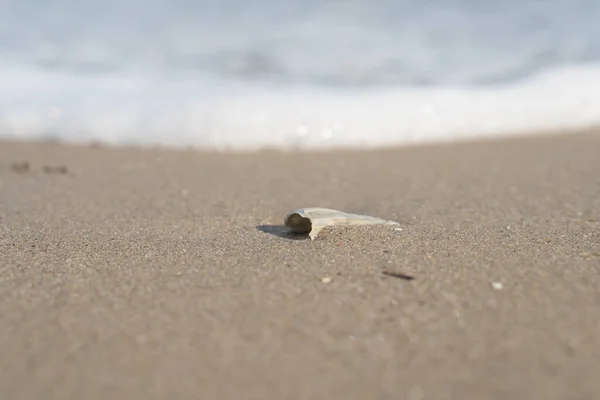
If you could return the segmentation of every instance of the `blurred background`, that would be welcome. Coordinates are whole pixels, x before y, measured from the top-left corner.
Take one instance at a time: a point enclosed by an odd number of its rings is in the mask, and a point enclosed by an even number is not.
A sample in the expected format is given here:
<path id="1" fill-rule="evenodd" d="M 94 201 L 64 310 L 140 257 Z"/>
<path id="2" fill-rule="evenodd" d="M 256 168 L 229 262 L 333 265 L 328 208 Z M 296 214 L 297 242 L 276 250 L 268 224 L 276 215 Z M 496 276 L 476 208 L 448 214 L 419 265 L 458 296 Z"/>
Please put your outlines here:
<path id="1" fill-rule="evenodd" d="M 263 0 L 103 0 L 0 0 L 0 138 L 54 139 L 140 145 L 190 146 L 213 149 L 365 147 L 588 126 L 600 122 L 600 3 L 596 0 Z"/>

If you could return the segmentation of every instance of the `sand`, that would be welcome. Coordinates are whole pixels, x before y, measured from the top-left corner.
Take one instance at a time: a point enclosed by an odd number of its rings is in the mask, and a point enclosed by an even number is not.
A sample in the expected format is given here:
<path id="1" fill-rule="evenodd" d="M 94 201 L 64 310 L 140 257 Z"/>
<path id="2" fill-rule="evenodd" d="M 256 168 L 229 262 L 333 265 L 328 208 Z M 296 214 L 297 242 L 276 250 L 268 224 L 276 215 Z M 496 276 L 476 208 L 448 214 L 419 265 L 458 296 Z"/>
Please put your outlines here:
<path id="1" fill-rule="evenodd" d="M 429 399 L 600 399 L 600 134 L 587 133 L 358 152 L 222 154 L 193 151 L 68 146 L 54 143 L 0 142 L 0 398 L 5 399 Z M 278 228 L 288 210 L 311 206 L 327 207 L 398 221 L 402 230 L 379 227 L 344 228 L 324 231 L 315 241 L 280 236 Z"/>

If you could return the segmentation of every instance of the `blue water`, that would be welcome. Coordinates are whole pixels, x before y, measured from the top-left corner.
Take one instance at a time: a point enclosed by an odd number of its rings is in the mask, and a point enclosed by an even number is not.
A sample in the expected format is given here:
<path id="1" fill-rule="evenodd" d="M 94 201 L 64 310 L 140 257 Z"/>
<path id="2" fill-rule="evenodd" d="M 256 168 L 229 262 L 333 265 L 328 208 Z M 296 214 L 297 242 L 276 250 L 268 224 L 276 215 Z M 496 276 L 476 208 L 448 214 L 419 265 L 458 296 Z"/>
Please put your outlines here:
<path id="1" fill-rule="evenodd" d="M 125 0 L 121 1 L 5 0 L 0 3 L 0 137 L 39 138 L 50 137 L 72 141 L 97 141 L 118 144 L 193 146 L 208 148 L 251 149 L 260 147 L 307 148 L 396 145 L 414 142 L 586 126 L 600 121 L 600 2 L 596 0 L 396 0 L 318 0 L 243 1 Z"/>

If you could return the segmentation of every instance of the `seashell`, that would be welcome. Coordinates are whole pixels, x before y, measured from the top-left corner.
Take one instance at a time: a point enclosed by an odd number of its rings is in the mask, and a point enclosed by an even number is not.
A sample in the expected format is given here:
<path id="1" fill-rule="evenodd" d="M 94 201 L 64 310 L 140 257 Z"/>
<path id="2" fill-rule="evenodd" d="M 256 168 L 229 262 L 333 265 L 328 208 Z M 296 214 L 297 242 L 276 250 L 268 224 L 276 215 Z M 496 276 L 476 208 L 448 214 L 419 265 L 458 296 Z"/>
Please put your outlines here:
<path id="1" fill-rule="evenodd" d="M 291 212 L 286 215 L 284 221 L 285 226 L 293 233 L 308 233 L 311 240 L 314 240 L 320 231 L 325 227 L 339 225 L 345 226 L 354 225 L 371 225 L 376 224 L 395 225 L 399 225 L 397 222 L 385 220 L 365 215 L 353 214 L 331 209 L 315 207 L 298 209 Z"/>

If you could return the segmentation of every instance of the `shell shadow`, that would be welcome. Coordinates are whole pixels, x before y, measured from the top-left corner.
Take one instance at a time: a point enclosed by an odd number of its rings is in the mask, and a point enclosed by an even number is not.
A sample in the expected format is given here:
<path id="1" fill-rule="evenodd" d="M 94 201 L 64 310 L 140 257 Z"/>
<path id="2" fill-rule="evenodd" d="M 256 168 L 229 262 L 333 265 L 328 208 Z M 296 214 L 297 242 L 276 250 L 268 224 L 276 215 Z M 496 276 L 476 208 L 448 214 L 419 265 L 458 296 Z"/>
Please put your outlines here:
<path id="1" fill-rule="evenodd" d="M 283 238 L 293 240 L 304 240 L 309 238 L 308 234 L 297 233 L 289 232 L 284 225 L 259 225 L 255 228 L 262 232 Z"/>

